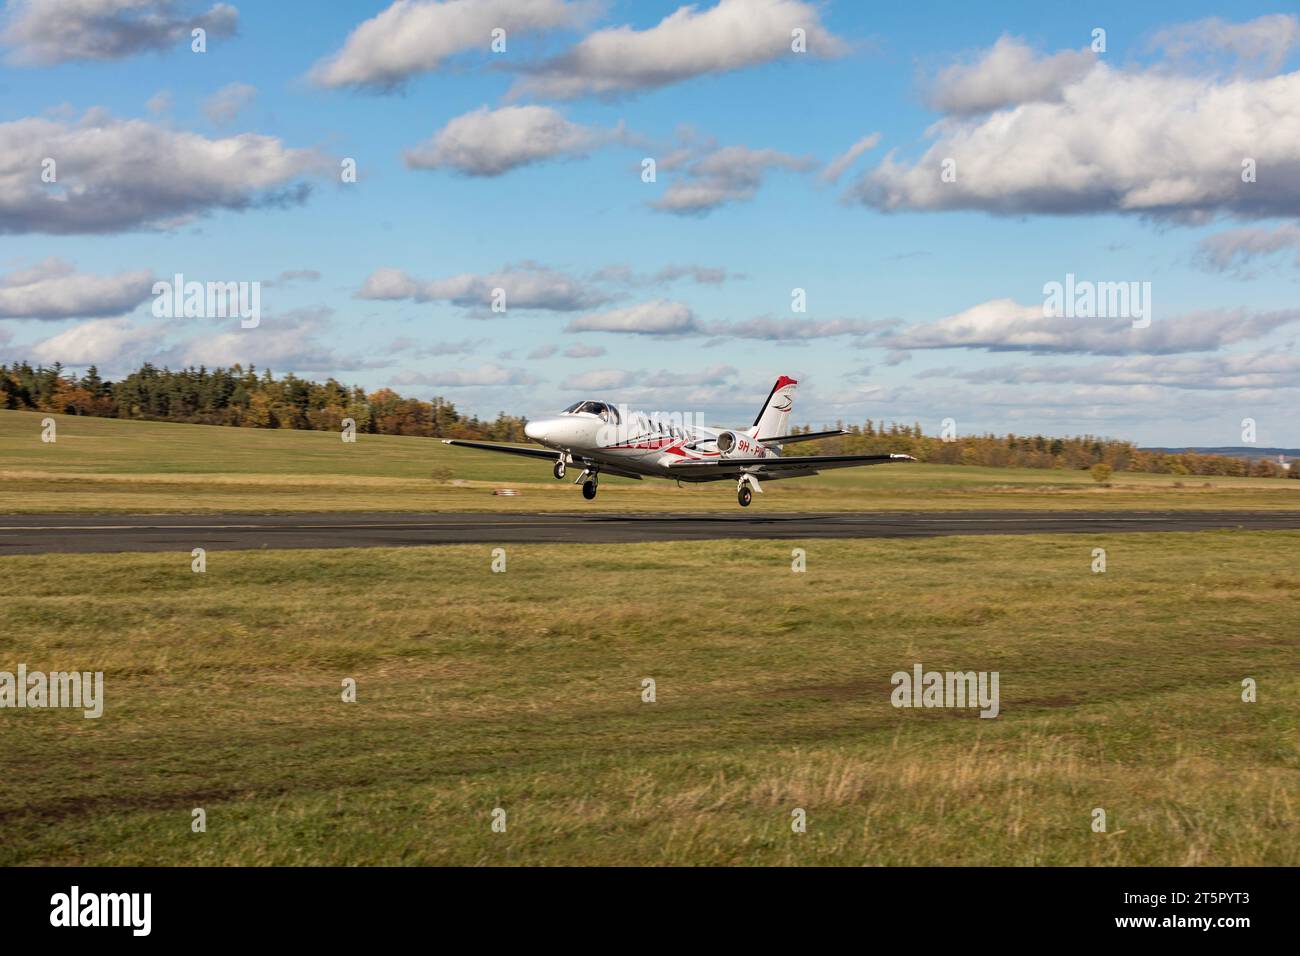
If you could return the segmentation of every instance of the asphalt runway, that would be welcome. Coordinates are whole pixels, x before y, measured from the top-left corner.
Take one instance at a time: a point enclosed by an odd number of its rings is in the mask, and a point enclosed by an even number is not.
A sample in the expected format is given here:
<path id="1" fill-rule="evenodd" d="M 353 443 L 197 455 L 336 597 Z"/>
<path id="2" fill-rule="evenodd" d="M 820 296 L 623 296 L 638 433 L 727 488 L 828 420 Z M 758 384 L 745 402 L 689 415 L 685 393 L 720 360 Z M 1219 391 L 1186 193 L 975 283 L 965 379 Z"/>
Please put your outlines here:
<path id="1" fill-rule="evenodd" d="M 1168 532 L 1220 529 L 1251 530 L 1300 529 L 1300 512 L 1184 511 L 1142 512 L 1131 511 L 1089 512 L 1007 511 L 780 513 L 659 514 L 577 513 L 348 513 L 189 515 L 0 515 L 0 555 L 51 553 L 92 553 L 224 550 L 415 546 L 460 543 L 612 543 L 725 539 L 899 538 L 996 534 Z"/>

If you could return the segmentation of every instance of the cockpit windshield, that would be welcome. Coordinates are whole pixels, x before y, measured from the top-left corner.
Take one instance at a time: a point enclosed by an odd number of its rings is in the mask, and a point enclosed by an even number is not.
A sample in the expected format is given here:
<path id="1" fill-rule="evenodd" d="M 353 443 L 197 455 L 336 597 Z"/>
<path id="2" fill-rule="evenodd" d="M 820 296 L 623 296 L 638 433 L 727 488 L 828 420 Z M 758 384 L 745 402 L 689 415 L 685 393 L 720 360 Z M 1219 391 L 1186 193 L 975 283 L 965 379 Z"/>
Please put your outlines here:
<path id="1" fill-rule="evenodd" d="M 560 414 L 576 414 L 585 413 L 597 416 L 607 423 L 618 423 L 620 419 L 617 409 L 612 405 L 597 401 L 586 400 L 577 402 L 563 410 Z"/>

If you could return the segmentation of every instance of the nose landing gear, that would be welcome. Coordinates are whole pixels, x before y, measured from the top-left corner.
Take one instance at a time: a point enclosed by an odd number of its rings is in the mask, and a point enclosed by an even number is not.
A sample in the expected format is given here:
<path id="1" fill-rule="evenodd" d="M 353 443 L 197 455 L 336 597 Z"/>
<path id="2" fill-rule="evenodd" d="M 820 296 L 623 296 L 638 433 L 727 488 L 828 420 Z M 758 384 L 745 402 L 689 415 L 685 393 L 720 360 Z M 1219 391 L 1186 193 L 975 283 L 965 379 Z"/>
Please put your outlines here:
<path id="1" fill-rule="evenodd" d="M 564 459 L 560 458 L 553 467 L 553 472 L 554 476 L 557 480 L 561 480 L 565 477 L 566 471 L 566 465 Z"/>
<path id="2" fill-rule="evenodd" d="M 584 499 L 591 500 L 595 498 L 598 490 L 598 472 L 593 469 L 585 469 L 574 483 L 582 483 Z"/>

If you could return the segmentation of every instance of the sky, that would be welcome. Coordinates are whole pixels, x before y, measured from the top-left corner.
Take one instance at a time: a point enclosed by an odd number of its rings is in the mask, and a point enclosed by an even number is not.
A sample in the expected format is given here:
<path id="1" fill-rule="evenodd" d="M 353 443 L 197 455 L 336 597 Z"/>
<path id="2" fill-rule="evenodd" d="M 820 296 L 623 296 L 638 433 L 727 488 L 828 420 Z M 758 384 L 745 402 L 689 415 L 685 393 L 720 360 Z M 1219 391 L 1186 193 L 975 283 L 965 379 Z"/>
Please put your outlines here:
<path id="1" fill-rule="evenodd" d="M 874 419 L 970 433 L 1094 434 L 1152 445 L 1240 445 L 1249 418 L 1260 446 L 1300 446 L 1300 16 L 1258 3 L 937 5 L 738 0 L 691 4 L 524 0 L 209 3 L 168 0 L 8 0 L 0 17 L 0 356 L 119 376 L 146 361 L 171 367 L 239 364 L 452 401 L 464 412 L 542 417 L 585 397 L 693 416 L 721 425 L 747 425 L 780 374 L 800 380 L 793 421 L 817 426 Z M 155 282 L 257 282 L 260 318 L 159 315 Z M 1051 283 L 1076 290 L 1108 287 L 1093 301 L 1052 302 Z"/>

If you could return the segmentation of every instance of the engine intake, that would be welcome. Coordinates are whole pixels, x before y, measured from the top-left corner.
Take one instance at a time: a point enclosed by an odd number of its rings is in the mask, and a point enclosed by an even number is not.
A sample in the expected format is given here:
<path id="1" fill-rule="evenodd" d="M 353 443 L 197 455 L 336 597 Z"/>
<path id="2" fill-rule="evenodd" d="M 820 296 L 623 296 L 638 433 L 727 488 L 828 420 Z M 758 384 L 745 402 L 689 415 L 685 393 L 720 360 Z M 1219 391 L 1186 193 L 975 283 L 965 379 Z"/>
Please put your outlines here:
<path id="1" fill-rule="evenodd" d="M 716 444 L 720 453 L 727 454 L 735 449 L 737 442 L 737 437 L 734 432 L 729 431 L 725 431 L 717 435 Z"/>

